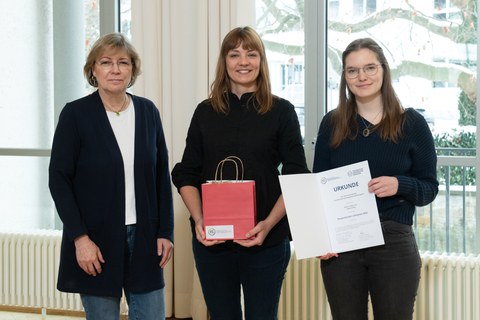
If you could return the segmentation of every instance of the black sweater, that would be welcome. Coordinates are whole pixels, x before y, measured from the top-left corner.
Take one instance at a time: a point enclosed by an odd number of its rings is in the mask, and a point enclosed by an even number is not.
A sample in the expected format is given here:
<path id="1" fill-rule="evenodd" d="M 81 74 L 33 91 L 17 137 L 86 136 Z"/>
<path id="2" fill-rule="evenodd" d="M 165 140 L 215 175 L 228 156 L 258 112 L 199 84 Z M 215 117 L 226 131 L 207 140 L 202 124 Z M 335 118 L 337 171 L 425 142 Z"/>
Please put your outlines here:
<path id="1" fill-rule="evenodd" d="M 313 171 L 318 172 L 365 160 L 368 160 L 369 167 L 373 178 L 381 176 L 395 176 L 398 180 L 398 190 L 396 195 L 383 198 L 376 198 L 379 214 L 385 219 L 389 219 L 405 224 L 412 225 L 415 206 L 425 206 L 434 200 L 438 192 L 438 182 L 436 178 L 436 167 L 437 159 L 432 135 L 424 117 L 413 109 L 406 109 L 406 119 L 402 130 L 403 134 L 398 143 L 391 142 L 382 140 L 377 131 L 373 131 L 367 138 L 360 134 L 353 140 L 347 139 L 336 149 L 332 149 L 329 145 L 332 130 L 330 121 L 332 110 L 324 117 L 320 126 L 316 143 Z M 358 115 L 357 118 L 360 133 L 369 123 L 365 120 L 365 124 Z"/>
<path id="2" fill-rule="evenodd" d="M 188 131 L 184 153 L 181 162 L 177 163 L 172 172 L 172 179 L 175 186 L 179 189 L 184 186 L 195 186 L 201 193 L 201 184 L 208 180 L 214 180 L 217 163 L 228 156 L 236 156 L 242 159 L 245 169 L 244 180 L 256 180 L 257 221 L 263 220 L 267 217 L 280 195 L 281 191 L 278 178 L 280 165 L 281 174 L 308 173 L 298 119 L 292 103 L 280 98 L 274 98 L 274 104 L 271 110 L 265 114 L 260 115 L 251 103 L 252 93 L 242 95 L 240 100 L 235 94 L 229 94 L 229 103 L 230 111 L 226 114 L 216 113 L 207 99 L 198 105 L 195 111 Z M 266 246 L 273 245 L 290 235 L 287 220 L 285 216 L 270 232 L 262 245 Z M 226 164 L 223 175 L 224 179 L 235 179 L 234 167 Z"/>

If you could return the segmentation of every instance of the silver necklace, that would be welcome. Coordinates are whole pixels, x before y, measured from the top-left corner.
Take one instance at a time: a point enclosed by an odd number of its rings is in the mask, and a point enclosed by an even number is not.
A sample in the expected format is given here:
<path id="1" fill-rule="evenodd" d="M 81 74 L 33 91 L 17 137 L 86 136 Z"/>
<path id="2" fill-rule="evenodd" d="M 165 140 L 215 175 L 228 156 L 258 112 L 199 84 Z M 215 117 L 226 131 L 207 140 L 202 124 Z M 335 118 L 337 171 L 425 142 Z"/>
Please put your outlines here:
<path id="1" fill-rule="evenodd" d="M 360 115 L 361 120 L 363 123 L 365 127 L 362 132 L 362 134 L 364 137 L 368 137 L 373 130 L 371 132 L 370 127 L 375 127 L 372 122 L 374 122 L 375 122 L 376 118 L 383 112 L 383 108 L 373 119 L 371 123 L 370 121 L 368 125 L 366 123 L 364 120 L 364 118 Z"/>

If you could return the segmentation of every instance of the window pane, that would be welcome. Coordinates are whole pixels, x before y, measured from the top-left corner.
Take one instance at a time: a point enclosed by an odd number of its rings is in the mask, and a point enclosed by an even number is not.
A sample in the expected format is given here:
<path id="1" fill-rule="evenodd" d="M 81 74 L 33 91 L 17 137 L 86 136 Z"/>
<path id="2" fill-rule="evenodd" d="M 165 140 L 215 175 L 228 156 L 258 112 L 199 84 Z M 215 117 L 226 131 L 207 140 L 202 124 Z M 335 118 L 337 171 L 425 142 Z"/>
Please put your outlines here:
<path id="1" fill-rule="evenodd" d="M 85 58 L 86 58 L 91 48 L 100 35 L 99 20 L 99 5 L 98 0 L 84 0 L 84 6 L 85 28 Z M 95 88 L 89 85 L 87 81 L 85 81 L 85 95 L 95 91 Z"/>
<path id="2" fill-rule="evenodd" d="M 34 152 L 28 149 L 50 149 L 54 131 L 55 108 L 61 108 L 68 100 L 59 102 L 59 106 L 54 105 L 54 80 L 54 47 L 68 40 L 61 37 L 54 40 L 55 23 L 71 23 L 78 33 L 85 35 L 85 53 L 89 50 L 94 40 L 98 39 L 99 15 L 98 0 L 85 0 L 81 2 L 54 2 L 50 0 L 37 0 L 33 6 L 30 0 L 0 1 L 0 24 L 2 45 L 8 49 L 0 52 L 3 63 L 0 84 L 2 91 L 2 98 L 0 104 L 0 149 L 25 149 L 26 156 L 0 155 L 0 221 L 0 229 L 5 230 L 45 229 L 60 228 L 53 203 L 48 188 L 48 157 L 36 157 Z M 73 66 L 83 66 L 85 56 L 82 52 L 77 55 L 65 55 L 55 58 L 65 63 L 68 73 L 75 73 L 80 79 L 75 87 L 82 91 L 82 85 L 87 82 L 83 78 L 81 69 Z M 56 66 L 57 75 L 64 70 L 58 67 L 61 63 Z M 61 14 L 68 11 L 68 17 Z M 79 20 L 71 21 L 72 17 Z"/>
<path id="3" fill-rule="evenodd" d="M 383 48 L 391 67 L 394 87 L 404 106 L 414 108 L 424 116 L 431 128 L 439 157 L 442 162 L 437 171 L 440 184 L 440 193 L 432 205 L 417 210 L 416 225 L 420 250 L 473 252 L 475 237 L 475 201 L 476 185 L 474 164 L 459 165 L 465 157 L 476 157 L 476 101 L 477 27 L 475 6 L 469 7 L 467 2 L 439 1 L 388 1 L 374 2 L 367 0 L 353 1 L 329 1 L 333 6 L 332 11 L 328 10 L 328 59 L 327 63 L 328 85 L 326 110 L 332 110 L 338 103 L 338 88 L 341 71 L 341 53 L 350 42 L 357 38 L 370 37 L 377 41 Z M 351 4 L 359 11 L 351 12 Z"/>
<path id="4" fill-rule="evenodd" d="M 131 38 L 131 0 L 121 0 L 120 3 L 120 21 L 121 19 L 120 32 L 121 32 L 125 34 L 130 38 Z"/>
<path id="5" fill-rule="evenodd" d="M 86 28 L 85 29 L 85 51 L 87 55 L 94 42 L 98 39 L 99 35 L 99 7 L 98 0 L 84 0 L 84 4 L 85 24 Z"/>
<path id="6" fill-rule="evenodd" d="M 0 1 L 0 11 L 1 15 L 0 24 L 2 48 L 0 55 L 2 75 L 0 79 L 1 96 L 0 103 L 0 148 L 49 148 L 53 129 L 53 57 L 52 12 L 51 1 L 37 1 L 33 6 L 29 0 L 17 1 Z"/>
<path id="7" fill-rule="evenodd" d="M 365 13 L 357 24 L 351 26 L 351 14 L 347 6 L 343 7 L 344 2 L 340 2 L 339 13 L 329 17 L 330 27 L 328 31 L 328 74 L 332 90 L 328 92 L 332 96 L 326 109 L 330 110 L 335 107 L 338 101 L 338 85 L 341 68 L 341 53 L 352 40 L 362 37 L 371 37 L 381 44 L 385 51 L 393 73 L 395 89 L 405 107 L 413 107 L 420 111 L 431 125 L 434 133 L 451 132 L 455 130 L 473 131 L 475 127 L 476 65 L 476 32 L 472 27 L 475 12 L 466 12 L 462 25 L 452 25 L 433 18 L 438 9 L 432 3 L 418 0 L 408 2 L 386 1 L 371 15 Z M 391 36 L 396 30 L 405 30 L 397 37 Z M 414 12 L 421 12 L 425 17 L 420 19 Z M 449 7 L 450 13 L 461 9 Z M 391 9 L 398 6 L 398 10 Z M 411 20 L 404 19 L 409 16 Z M 456 36 L 463 33 L 462 37 Z"/>
<path id="8" fill-rule="evenodd" d="M 304 1 L 285 0 L 281 0 L 273 2 L 268 0 L 256 0 L 256 29 L 261 36 L 266 48 L 266 52 L 269 66 L 272 89 L 273 93 L 290 101 L 295 107 L 299 120 L 303 136 L 305 131 L 304 110 L 304 7 Z"/>
<path id="9" fill-rule="evenodd" d="M 45 157 L 40 158 L 34 157 L 15 157 L 0 157 L 0 175 L 2 178 L 2 183 L 0 183 L 0 193 L 1 197 L 0 206 L 0 231 L 11 231 L 37 229 L 53 229 L 55 226 L 55 211 L 48 187 L 48 170 L 49 158 Z"/>

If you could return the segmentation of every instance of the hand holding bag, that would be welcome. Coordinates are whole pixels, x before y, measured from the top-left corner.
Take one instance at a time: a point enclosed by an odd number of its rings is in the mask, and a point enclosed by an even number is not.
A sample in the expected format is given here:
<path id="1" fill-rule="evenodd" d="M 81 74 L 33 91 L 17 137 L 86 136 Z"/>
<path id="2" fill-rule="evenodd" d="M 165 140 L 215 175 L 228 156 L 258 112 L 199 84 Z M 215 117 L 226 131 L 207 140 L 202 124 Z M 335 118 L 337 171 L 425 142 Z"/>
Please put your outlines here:
<path id="1" fill-rule="evenodd" d="M 229 156 L 219 162 L 216 169 L 214 181 L 208 181 L 202 185 L 202 200 L 203 218 L 205 229 L 206 239 L 213 240 L 247 239 L 246 233 L 254 227 L 256 222 L 256 204 L 255 181 L 251 180 L 243 180 L 244 170 L 242 160 L 235 156 Z M 226 163 L 234 163 L 236 170 L 236 175 L 235 180 L 223 180 L 223 168 Z M 239 164 L 241 170 L 239 171 Z"/>

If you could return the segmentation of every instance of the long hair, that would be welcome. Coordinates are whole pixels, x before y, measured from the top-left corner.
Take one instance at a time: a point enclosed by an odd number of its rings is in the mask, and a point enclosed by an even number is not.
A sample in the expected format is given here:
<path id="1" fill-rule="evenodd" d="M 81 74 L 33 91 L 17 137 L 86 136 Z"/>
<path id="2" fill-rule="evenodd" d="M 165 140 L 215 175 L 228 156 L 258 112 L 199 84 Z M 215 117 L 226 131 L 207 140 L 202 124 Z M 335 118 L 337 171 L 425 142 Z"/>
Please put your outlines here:
<path id="1" fill-rule="evenodd" d="M 98 84 L 93 74 L 93 69 L 97 59 L 107 50 L 114 49 L 125 50 L 127 54 L 130 58 L 132 63 L 132 71 L 130 83 L 128 85 L 129 88 L 134 84 L 137 78 L 141 73 L 141 61 L 139 55 L 134 47 L 125 35 L 120 33 L 110 33 L 99 38 L 92 47 L 87 57 L 84 67 L 84 74 L 89 84 L 97 88 Z"/>
<path id="2" fill-rule="evenodd" d="M 259 51 L 260 57 L 260 61 L 259 74 L 256 80 L 257 89 L 252 96 L 252 99 L 255 99 L 254 104 L 260 114 L 264 114 L 271 109 L 273 102 L 273 97 L 271 90 L 268 65 L 264 45 L 259 35 L 253 28 L 247 26 L 245 27 L 238 27 L 230 31 L 225 37 L 222 43 L 217 63 L 216 69 L 215 78 L 211 85 L 211 91 L 209 97 L 213 108 L 217 113 L 229 113 L 228 94 L 231 90 L 231 83 L 227 72 L 226 59 L 228 52 L 242 45 L 242 49 Z"/>
<path id="3" fill-rule="evenodd" d="M 367 49 L 373 52 L 376 56 L 383 70 L 383 80 L 381 90 L 381 98 L 383 106 L 383 117 L 377 126 L 377 130 L 383 140 L 388 140 L 396 143 L 401 136 L 401 132 L 404 120 L 404 110 L 396 94 L 392 85 L 391 70 L 381 47 L 375 41 L 370 38 L 364 38 L 355 40 L 348 45 L 342 55 L 342 67 L 345 68 L 346 58 L 353 52 L 363 49 Z M 344 69 L 342 71 L 339 92 L 339 103 L 332 115 L 332 120 L 333 134 L 330 142 L 332 147 L 336 148 L 346 139 L 355 139 L 359 133 L 359 127 L 356 119 L 358 110 L 355 96 L 347 85 Z"/>

